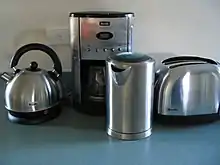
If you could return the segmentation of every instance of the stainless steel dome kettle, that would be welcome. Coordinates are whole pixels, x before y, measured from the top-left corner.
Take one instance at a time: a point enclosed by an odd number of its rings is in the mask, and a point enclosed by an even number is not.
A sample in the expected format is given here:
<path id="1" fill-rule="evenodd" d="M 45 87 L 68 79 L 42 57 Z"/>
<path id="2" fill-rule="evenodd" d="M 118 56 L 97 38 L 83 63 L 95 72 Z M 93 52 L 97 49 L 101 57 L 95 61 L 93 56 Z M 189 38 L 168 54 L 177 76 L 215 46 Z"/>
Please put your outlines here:
<path id="1" fill-rule="evenodd" d="M 10 63 L 10 67 L 14 69 L 14 73 L 11 75 L 7 73 L 3 73 L 1 76 L 2 79 L 6 80 L 7 83 L 5 91 L 5 107 L 8 111 L 8 116 L 10 121 L 21 123 L 30 124 L 34 123 L 39 123 L 55 117 L 59 114 L 60 110 L 60 103 L 62 91 L 62 84 L 60 80 L 60 76 L 62 75 L 62 68 L 61 63 L 56 53 L 52 49 L 45 45 L 37 43 L 32 43 L 24 46 L 17 50 Z M 20 58 L 26 53 L 32 50 L 39 50 L 44 52 L 49 55 L 52 60 L 54 64 L 53 71 L 47 71 L 43 69 L 39 68 L 37 62 L 33 61 L 28 68 L 20 69 L 16 69 L 16 65 L 18 64 Z"/>

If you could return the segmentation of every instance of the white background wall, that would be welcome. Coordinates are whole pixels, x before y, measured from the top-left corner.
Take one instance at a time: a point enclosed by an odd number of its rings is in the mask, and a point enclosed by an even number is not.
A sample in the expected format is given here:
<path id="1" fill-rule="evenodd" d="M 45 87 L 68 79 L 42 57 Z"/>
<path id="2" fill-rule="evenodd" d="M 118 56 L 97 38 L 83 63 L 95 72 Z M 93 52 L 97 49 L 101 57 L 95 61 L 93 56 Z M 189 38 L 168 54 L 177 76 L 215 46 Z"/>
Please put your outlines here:
<path id="1" fill-rule="evenodd" d="M 68 14 L 73 11 L 88 10 L 110 10 L 131 11 L 135 12 L 136 15 L 134 31 L 134 50 L 149 53 L 149 52 L 166 53 L 163 57 L 172 52 L 178 55 L 183 54 L 193 54 L 211 57 L 220 60 L 220 0 L 133 0 L 135 1 L 127 0 L 0 0 L 0 72 L 10 70 L 8 66 L 10 59 L 15 51 L 20 45 L 30 41 L 43 41 L 44 39 L 43 33 L 46 28 L 61 27 L 68 28 Z M 21 59 L 20 67 L 27 66 L 30 59 L 35 59 L 39 62 L 41 67 L 50 68 L 52 64 L 48 57 L 44 56 L 41 54 L 30 53 L 30 54 Z M 65 71 L 70 70 L 71 60 L 69 46 L 62 45 L 54 47 L 58 54 L 62 62 Z M 33 37 L 33 32 L 37 33 L 39 30 L 40 35 L 36 35 Z M 31 35 L 32 37 L 26 38 Z"/>

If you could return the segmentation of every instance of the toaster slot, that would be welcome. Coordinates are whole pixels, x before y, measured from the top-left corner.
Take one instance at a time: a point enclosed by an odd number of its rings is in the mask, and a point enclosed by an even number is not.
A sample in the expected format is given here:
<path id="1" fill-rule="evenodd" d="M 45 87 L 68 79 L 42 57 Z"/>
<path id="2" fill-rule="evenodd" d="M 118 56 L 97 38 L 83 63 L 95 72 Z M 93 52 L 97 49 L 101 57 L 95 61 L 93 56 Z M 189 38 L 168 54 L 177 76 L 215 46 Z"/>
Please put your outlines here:
<path id="1" fill-rule="evenodd" d="M 170 69 L 182 66 L 189 65 L 201 64 L 205 64 L 201 62 L 194 63 L 196 62 L 188 62 L 186 63 L 181 63 L 167 66 L 170 68 L 168 69 Z"/>
<path id="2" fill-rule="evenodd" d="M 219 63 L 214 60 L 207 58 L 196 56 L 178 56 L 174 57 L 171 57 L 162 61 L 163 64 L 166 65 L 170 65 L 180 63 L 188 63 L 193 62 L 208 63 L 218 65 L 218 64 Z"/>

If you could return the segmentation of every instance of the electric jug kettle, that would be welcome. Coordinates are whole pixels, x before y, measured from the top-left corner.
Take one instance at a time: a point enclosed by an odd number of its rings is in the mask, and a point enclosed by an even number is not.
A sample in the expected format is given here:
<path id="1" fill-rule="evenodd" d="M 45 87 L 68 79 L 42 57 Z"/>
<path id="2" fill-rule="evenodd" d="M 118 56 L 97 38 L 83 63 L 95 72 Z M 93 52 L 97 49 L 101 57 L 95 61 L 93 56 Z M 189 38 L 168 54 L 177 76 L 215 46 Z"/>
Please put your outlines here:
<path id="1" fill-rule="evenodd" d="M 113 137 L 125 140 L 131 140 L 145 138 L 151 135 L 152 125 L 153 96 L 154 86 L 154 74 L 155 60 L 147 55 L 139 53 L 126 52 L 120 53 L 115 56 L 110 56 L 107 58 L 106 65 L 107 70 L 106 89 L 107 123 L 107 134 Z"/>

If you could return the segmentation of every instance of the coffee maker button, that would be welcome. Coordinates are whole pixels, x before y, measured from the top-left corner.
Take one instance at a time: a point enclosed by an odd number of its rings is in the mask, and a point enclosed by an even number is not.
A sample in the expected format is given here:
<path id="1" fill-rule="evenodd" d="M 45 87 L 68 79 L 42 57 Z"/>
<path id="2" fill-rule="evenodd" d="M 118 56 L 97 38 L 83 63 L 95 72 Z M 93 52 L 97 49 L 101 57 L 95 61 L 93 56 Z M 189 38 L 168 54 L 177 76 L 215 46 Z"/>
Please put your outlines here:
<path id="1" fill-rule="evenodd" d="M 122 51 L 122 48 L 118 48 L 118 51 Z"/>
<path id="2" fill-rule="evenodd" d="M 116 50 L 113 48 L 111 48 L 111 51 L 114 52 Z"/>
<path id="3" fill-rule="evenodd" d="M 106 48 L 103 49 L 104 53 L 105 52 L 109 50 Z"/>

